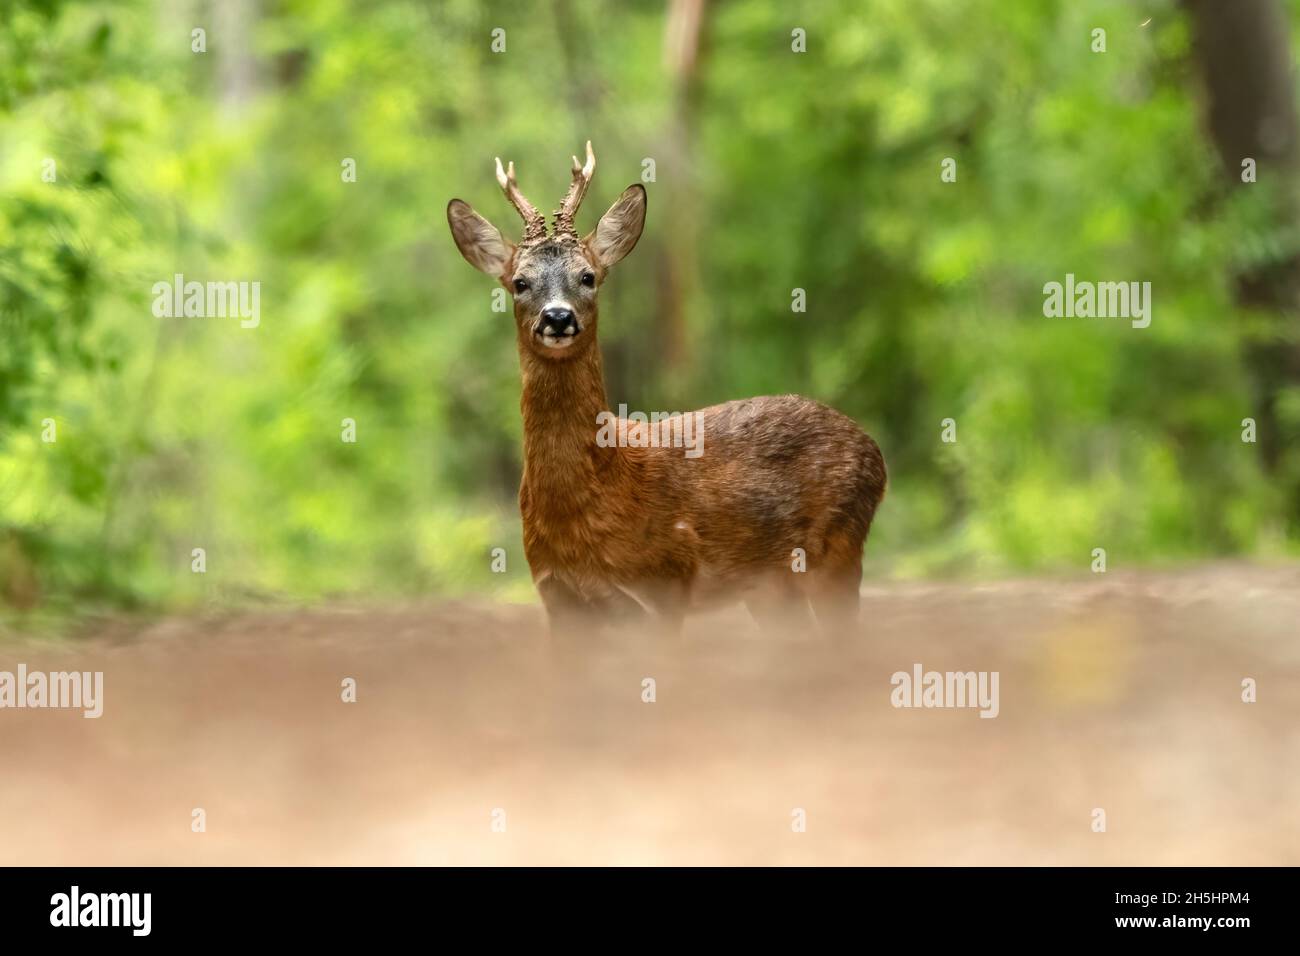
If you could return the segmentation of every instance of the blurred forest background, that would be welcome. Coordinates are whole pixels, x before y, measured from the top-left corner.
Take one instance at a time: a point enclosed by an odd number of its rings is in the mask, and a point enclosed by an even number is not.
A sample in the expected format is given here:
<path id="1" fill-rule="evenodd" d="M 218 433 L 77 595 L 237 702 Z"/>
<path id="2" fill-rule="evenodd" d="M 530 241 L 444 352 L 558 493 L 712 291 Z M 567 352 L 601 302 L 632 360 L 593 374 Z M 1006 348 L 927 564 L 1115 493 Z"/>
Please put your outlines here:
<path id="1" fill-rule="evenodd" d="M 520 225 L 494 183 L 492 157 L 515 160 L 524 192 L 550 210 L 568 185 L 568 157 L 592 139 L 599 165 L 580 225 L 584 228 L 653 160 L 647 233 L 601 296 L 609 400 L 643 410 L 683 410 L 751 394 L 803 392 L 845 410 L 879 440 L 891 468 L 891 489 L 867 548 L 869 576 L 989 575 L 1088 568 L 1093 547 L 1106 547 L 1111 568 L 1232 556 L 1283 559 L 1300 549 L 1300 206 L 1293 61 L 1300 0 L 1043 0 L 810 0 L 806 2 L 375 0 L 6 0 L 0 7 L 0 606 L 17 612 L 481 592 L 530 596 L 515 500 L 520 470 L 519 380 L 511 318 L 491 310 L 494 284 L 462 262 L 447 232 L 445 203 L 459 195 L 514 236 Z M 178 272 L 190 280 L 261 282 L 261 326 L 244 330 L 237 319 L 155 318 L 151 287 Z M 1043 285 L 1069 273 L 1085 281 L 1151 281 L 1153 323 L 1043 317 Z M 494 547 L 507 550 L 508 574 L 490 572 Z M 1241 182 L 1244 157 L 1258 161 L 1257 183 Z M 191 573 L 191 551 L 206 549 L 207 573 Z M 1259 442 L 1242 442 L 1243 418 L 1257 420 Z M 956 420 L 957 443 L 939 441 L 945 418 Z M 792 289 L 806 290 L 807 312 L 791 312 Z M 341 442 L 342 419 L 356 420 L 357 442 Z M 940 180 L 944 158 L 957 160 L 956 182 Z M 206 30 L 206 53 L 192 52 L 193 29 Z M 793 29 L 806 30 L 806 53 L 792 51 Z M 492 52 L 493 29 L 506 30 L 506 52 Z"/>

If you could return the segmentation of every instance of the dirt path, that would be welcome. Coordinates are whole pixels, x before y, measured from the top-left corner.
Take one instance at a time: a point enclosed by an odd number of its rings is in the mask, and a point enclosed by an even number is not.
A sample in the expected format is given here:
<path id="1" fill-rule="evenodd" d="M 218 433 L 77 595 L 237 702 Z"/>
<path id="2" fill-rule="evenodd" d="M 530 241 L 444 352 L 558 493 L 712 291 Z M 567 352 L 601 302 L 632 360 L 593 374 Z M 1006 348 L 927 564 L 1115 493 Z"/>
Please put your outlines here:
<path id="1" fill-rule="evenodd" d="M 0 864 L 448 863 L 1300 864 L 1300 570 L 1217 566 L 1181 572 L 971 585 L 890 585 L 865 591 L 863 632 L 833 646 L 808 636 L 764 638 L 739 610 L 694 620 L 676 649 L 601 640 L 567 655 L 548 650 L 538 608 L 457 604 L 378 610 L 331 609 L 168 620 L 145 627 L 117 624 L 75 646 L 0 640 L 0 669 L 103 670 L 105 716 L 91 721 L 72 711 L 0 709 Z M 895 709 L 890 677 L 918 663 L 927 670 L 998 671 L 1000 716 L 984 720 L 972 709 Z M 344 677 L 357 680 L 357 703 L 340 701 Z M 1242 679 L 1258 684 L 1258 703 L 1242 703 Z M 191 832 L 192 809 L 206 810 L 207 832 Z M 642 679 L 655 679 L 656 702 L 642 701 Z M 1092 832 L 1094 807 L 1106 812 L 1106 833 Z M 806 833 L 791 829 L 796 807 L 806 812 Z M 497 809 L 504 811 L 505 832 L 492 831 Z"/>

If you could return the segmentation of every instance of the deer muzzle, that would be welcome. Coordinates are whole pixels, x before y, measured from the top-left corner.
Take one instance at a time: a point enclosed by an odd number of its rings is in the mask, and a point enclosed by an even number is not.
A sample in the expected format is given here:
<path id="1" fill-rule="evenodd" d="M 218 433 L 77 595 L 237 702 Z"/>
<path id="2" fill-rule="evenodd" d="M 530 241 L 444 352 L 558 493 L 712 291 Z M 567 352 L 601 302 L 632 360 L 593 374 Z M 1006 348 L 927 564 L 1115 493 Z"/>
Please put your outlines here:
<path id="1" fill-rule="evenodd" d="M 550 305 L 542 310 L 540 318 L 534 328 L 534 334 L 538 336 L 547 347 L 556 348 L 568 347 L 581 331 L 576 315 L 567 305 Z"/>

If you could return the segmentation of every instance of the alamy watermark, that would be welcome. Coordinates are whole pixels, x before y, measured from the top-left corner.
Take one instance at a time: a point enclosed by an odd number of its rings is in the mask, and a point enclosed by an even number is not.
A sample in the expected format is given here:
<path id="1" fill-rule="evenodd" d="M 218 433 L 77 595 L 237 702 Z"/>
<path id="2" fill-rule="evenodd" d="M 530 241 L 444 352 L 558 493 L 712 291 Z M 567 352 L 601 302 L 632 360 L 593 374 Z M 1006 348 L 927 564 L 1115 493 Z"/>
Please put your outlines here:
<path id="1" fill-rule="evenodd" d="M 996 718 L 1000 712 L 999 693 L 999 672 L 974 671 L 960 672 L 923 671 L 921 663 L 914 663 L 912 672 L 898 671 L 891 676 L 891 704 L 896 708 L 979 708 L 981 718 Z"/>
<path id="2" fill-rule="evenodd" d="M 59 709 L 82 709 L 84 718 L 99 718 L 103 712 L 103 672 L 29 672 L 26 665 L 20 663 L 16 672 L 0 671 L 0 709 L 50 708 Z"/>
<path id="3" fill-rule="evenodd" d="M 137 937 L 150 936 L 152 893 L 83 893 L 78 885 L 73 885 L 68 893 L 56 893 L 51 898 L 50 925 L 54 927 L 127 927 Z"/>
<path id="4" fill-rule="evenodd" d="M 239 318 L 242 328 L 256 328 L 260 323 L 260 281 L 240 281 L 214 282 L 185 281 L 184 274 L 176 273 L 170 282 L 165 280 L 154 283 L 151 290 L 154 297 L 152 308 L 153 315 L 158 318 L 188 317 L 209 318 Z"/>
<path id="5" fill-rule="evenodd" d="M 1150 281 L 1138 282 L 1076 282 L 1074 273 L 1067 273 L 1064 283 L 1053 281 L 1046 283 L 1043 288 L 1044 299 L 1043 312 L 1045 317 L 1116 318 L 1129 318 L 1133 328 L 1148 328 L 1152 318 L 1151 285 Z"/>
<path id="6" fill-rule="evenodd" d="M 699 458 L 704 452 L 704 425 L 702 411 L 682 413 L 654 412 L 649 415 L 642 412 L 628 412 L 626 404 L 619 404 L 617 414 L 605 410 L 598 413 L 596 423 L 599 427 L 596 438 L 597 445 L 601 447 L 666 447 L 683 448 L 685 458 Z"/>

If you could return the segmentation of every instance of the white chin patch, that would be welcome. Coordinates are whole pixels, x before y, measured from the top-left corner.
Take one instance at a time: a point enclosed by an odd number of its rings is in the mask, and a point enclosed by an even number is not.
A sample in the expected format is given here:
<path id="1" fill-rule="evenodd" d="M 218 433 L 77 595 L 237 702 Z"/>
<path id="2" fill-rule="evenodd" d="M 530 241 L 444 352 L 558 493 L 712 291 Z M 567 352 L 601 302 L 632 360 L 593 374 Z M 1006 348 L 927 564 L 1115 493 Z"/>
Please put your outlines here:
<path id="1" fill-rule="evenodd" d="M 543 335 L 540 337 L 544 347 L 555 349 L 562 349 L 570 347 L 575 340 L 575 336 L 565 336 Z"/>

